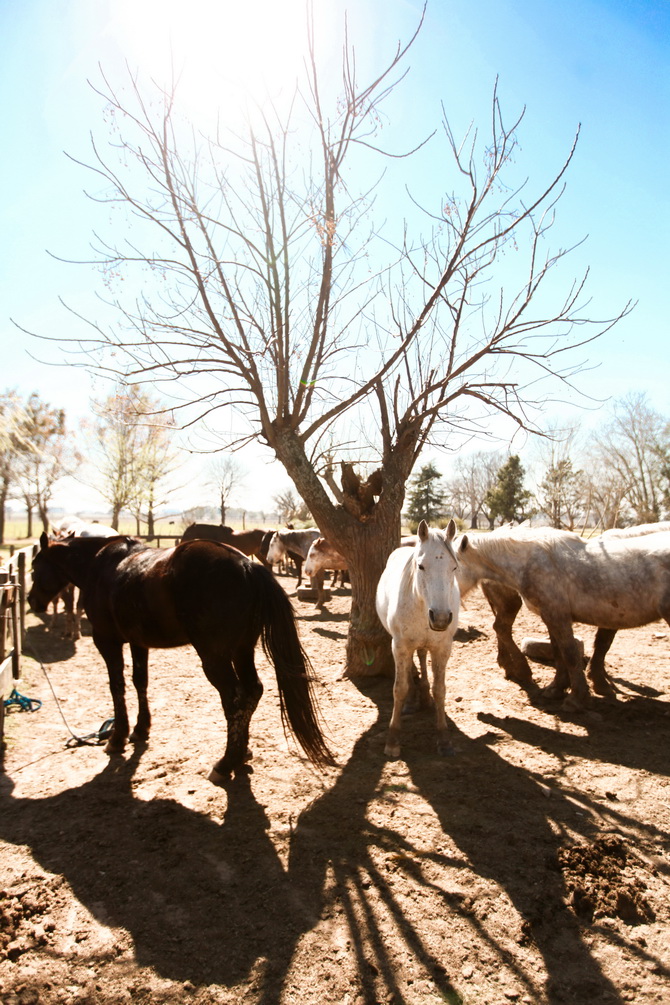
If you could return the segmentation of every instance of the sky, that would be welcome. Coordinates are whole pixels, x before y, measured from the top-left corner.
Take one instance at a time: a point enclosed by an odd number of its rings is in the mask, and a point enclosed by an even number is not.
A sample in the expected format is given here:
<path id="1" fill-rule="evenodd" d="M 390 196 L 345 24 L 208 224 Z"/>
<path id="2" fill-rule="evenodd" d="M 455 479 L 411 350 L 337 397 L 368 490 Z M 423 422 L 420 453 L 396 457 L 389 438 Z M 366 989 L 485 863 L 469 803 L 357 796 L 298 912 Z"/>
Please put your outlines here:
<path id="1" fill-rule="evenodd" d="M 563 246 L 586 239 L 572 255 L 574 274 L 589 266 L 593 317 L 612 317 L 631 299 L 637 307 L 590 350 L 590 369 L 580 384 L 594 399 L 604 402 L 632 392 L 645 392 L 652 407 L 670 416 L 667 289 L 669 268 L 670 200 L 670 3 L 666 0 L 564 0 L 560 5 L 539 0 L 429 0 L 425 22 L 408 60 L 410 72 L 394 105 L 391 138 L 412 139 L 440 122 L 442 103 L 458 133 L 472 121 L 487 125 L 495 79 L 503 106 L 510 118 L 526 107 L 520 151 L 524 169 L 533 180 L 551 179 L 567 155 L 578 125 L 581 136 L 560 207 L 556 235 Z M 1 388 L 37 393 L 52 406 L 65 408 L 71 428 L 90 413 L 90 399 L 104 397 L 109 388 L 64 354 L 59 340 L 72 336 L 74 320 L 61 301 L 86 318 L 98 316 L 100 276 L 89 266 L 70 264 L 87 259 L 93 228 L 117 226 L 112 214 L 91 204 L 85 194 L 92 180 L 72 159 L 90 160 L 90 135 L 105 141 L 111 126 L 89 81 L 99 82 L 100 67 L 115 81 L 125 66 L 158 75 L 165 69 L 168 39 L 197 66 L 191 98 L 194 117 L 208 114 L 208 73 L 225 65 L 228 73 L 251 83 L 261 68 L 275 80 L 292 71 L 298 57 L 302 0 L 97 0 L 0 0 L 0 72 L 3 148 L 0 169 L 3 197 L 0 251 L 0 325 L 5 373 Z M 383 64 L 400 39 L 409 38 L 421 14 L 421 3 L 406 0 L 348 0 L 349 29 L 363 69 Z M 232 503 L 251 510 L 269 510 L 273 495 L 290 487 L 290 479 L 268 453 L 253 452 L 238 458 L 245 477 Z M 215 498 L 206 484 L 207 459 L 195 458 L 173 501 L 180 506 L 207 504 Z M 100 500 L 93 487 L 67 480 L 56 492 L 53 503 L 71 509 L 93 507 Z M 340 25 L 346 0 L 314 0 L 325 25 Z M 584 412 L 583 422 L 595 422 L 603 411 Z M 50 341 L 37 340 L 20 329 L 46 336 Z"/>

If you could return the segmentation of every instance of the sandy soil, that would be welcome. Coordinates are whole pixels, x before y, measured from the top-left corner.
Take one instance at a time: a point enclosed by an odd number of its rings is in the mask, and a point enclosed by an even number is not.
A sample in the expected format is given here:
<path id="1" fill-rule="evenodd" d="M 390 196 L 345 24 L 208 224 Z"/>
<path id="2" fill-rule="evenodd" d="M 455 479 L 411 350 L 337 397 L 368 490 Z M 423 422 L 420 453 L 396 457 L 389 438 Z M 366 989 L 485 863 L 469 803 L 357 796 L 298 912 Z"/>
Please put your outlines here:
<path id="1" fill-rule="evenodd" d="M 266 691 L 252 723 L 253 772 L 222 791 L 205 780 L 223 747 L 223 715 L 191 650 L 153 652 L 150 663 L 153 730 L 149 746 L 110 760 L 99 746 L 68 746 L 69 728 L 77 735 L 92 733 L 111 713 L 106 673 L 89 636 L 72 645 L 29 616 L 28 646 L 44 663 L 61 710 L 38 663 L 29 664 L 19 690 L 44 702 L 40 711 L 7 716 L 8 747 L 0 787 L 0 1000 L 4 1005 L 144 1002 L 357 1005 L 376 1003 L 495 1005 L 506 1003 L 670 1003 L 670 630 L 662 623 L 617 635 L 608 663 L 621 695 L 615 704 L 596 698 L 592 712 L 571 717 L 505 679 L 496 664 L 490 611 L 479 591 L 461 612 L 462 633 L 447 670 L 447 710 L 453 726 L 456 756 L 437 756 L 432 716 L 424 712 L 404 720 L 403 759 L 388 762 L 382 753 L 391 706 L 390 680 L 355 682 L 342 677 L 349 594 L 337 589 L 326 612 L 295 600 L 302 635 L 318 676 L 317 694 L 339 767 L 316 773 L 283 734 L 272 668 L 258 660 Z M 516 637 L 542 634 L 538 620 L 522 611 Z M 536 683 L 547 684 L 553 671 L 535 664 Z M 590 648 L 593 630 L 577 628 Z M 293 579 L 281 583 L 295 597 Z"/>

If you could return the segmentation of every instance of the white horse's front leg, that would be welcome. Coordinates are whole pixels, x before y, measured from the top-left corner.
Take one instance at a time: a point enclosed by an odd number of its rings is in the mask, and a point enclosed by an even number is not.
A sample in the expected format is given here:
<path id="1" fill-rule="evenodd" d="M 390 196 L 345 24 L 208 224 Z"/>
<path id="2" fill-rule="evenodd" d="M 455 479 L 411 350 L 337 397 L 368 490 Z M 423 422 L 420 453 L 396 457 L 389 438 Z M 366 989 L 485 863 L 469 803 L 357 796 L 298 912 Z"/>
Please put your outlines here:
<path id="1" fill-rule="evenodd" d="M 393 691 L 393 708 L 385 750 L 385 755 L 390 758 L 398 758 L 400 754 L 400 734 L 402 710 L 410 688 L 411 678 L 413 671 L 413 650 L 406 647 L 397 647 L 394 640 L 393 651 L 395 666 L 395 675 Z"/>
<path id="2" fill-rule="evenodd" d="M 446 666 L 451 652 L 451 643 L 437 654 L 431 651 L 431 665 L 433 677 L 433 696 L 435 708 L 437 736 L 437 751 L 442 756 L 448 756 L 453 755 L 454 749 L 449 737 L 445 705 L 446 690 L 445 681 Z"/>

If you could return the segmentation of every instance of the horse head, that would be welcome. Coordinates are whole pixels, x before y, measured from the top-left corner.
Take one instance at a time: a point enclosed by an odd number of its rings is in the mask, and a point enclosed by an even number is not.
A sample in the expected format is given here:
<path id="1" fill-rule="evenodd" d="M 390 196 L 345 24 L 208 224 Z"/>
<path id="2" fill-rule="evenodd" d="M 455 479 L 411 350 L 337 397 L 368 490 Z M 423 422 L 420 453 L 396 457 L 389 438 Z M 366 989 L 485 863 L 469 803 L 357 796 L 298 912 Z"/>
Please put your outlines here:
<path id="1" fill-rule="evenodd" d="M 458 567 L 458 562 L 452 544 L 456 531 L 456 525 L 452 518 L 445 533 L 438 529 L 430 529 L 425 520 L 420 521 L 417 534 L 418 538 L 414 551 L 414 565 L 416 586 L 426 605 L 430 627 L 433 631 L 442 632 L 449 628 L 459 607 L 459 592 L 455 577 Z"/>

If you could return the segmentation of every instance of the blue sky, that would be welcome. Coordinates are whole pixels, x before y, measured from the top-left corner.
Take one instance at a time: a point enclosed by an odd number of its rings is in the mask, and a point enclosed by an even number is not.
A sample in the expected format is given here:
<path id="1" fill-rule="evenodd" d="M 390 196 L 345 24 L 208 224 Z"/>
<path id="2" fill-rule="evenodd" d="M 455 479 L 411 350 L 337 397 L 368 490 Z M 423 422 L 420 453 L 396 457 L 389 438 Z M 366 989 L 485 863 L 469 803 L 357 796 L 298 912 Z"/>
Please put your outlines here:
<path id="1" fill-rule="evenodd" d="M 588 264 L 594 316 L 614 315 L 628 299 L 639 301 L 636 310 L 590 350 L 593 369 L 581 384 L 599 400 L 644 390 L 655 409 L 670 415 L 667 291 L 670 223 L 670 2 L 497 0 L 430 0 L 425 24 L 409 60 L 411 71 L 394 106 L 389 138 L 411 138 L 439 122 L 441 100 L 458 132 L 471 121 L 487 125 L 493 84 L 497 75 L 502 106 L 511 119 L 525 105 L 526 119 L 520 135 L 522 168 L 537 183 L 550 178 L 564 160 L 579 122 L 582 132 L 554 235 L 564 245 L 588 236 L 571 261 L 576 275 Z M 199 60 L 232 57 L 253 24 L 255 50 L 292 60 L 289 35 L 283 50 L 262 0 L 252 0 L 252 21 L 235 20 L 238 5 L 224 0 L 132 0 L 0 0 L 0 73 L 2 92 L 3 156 L 0 163 L 3 198 L 0 255 L 0 294 L 5 388 L 39 392 L 49 403 L 66 408 L 73 424 L 87 412 L 90 394 L 101 396 L 106 389 L 72 366 L 54 367 L 30 358 L 59 359 L 54 346 L 37 344 L 14 327 L 9 320 L 57 339 L 72 333 L 72 320 L 59 304 L 60 296 L 86 315 L 96 314 L 95 275 L 89 268 L 62 264 L 46 252 L 69 260 L 86 258 L 92 225 L 108 225 L 109 217 L 93 209 L 83 193 L 90 181 L 63 153 L 87 159 L 89 131 L 106 138 L 101 104 L 87 84 L 101 64 L 113 76 L 124 63 L 154 65 L 170 20 L 178 30 L 187 9 Z M 357 0 L 351 6 L 351 34 L 356 40 L 362 66 L 383 62 L 399 38 L 408 38 L 422 7 L 411 0 Z M 280 468 L 271 487 L 266 467 L 262 488 L 250 475 L 239 502 L 250 507 L 290 484 Z M 316 8 L 336 21 L 346 5 L 340 0 L 316 0 Z M 297 4 L 273 0 L 272 11 L 282 11 L 290 28 Z"/>

